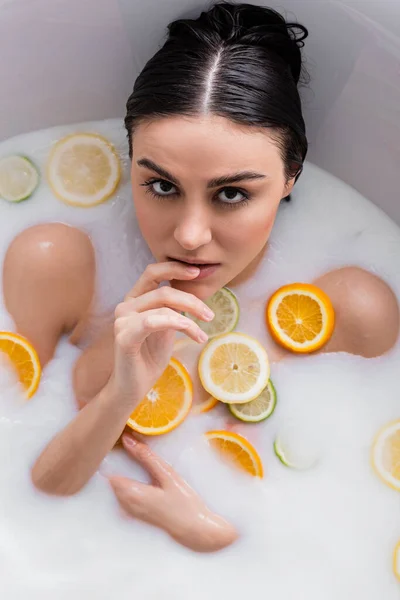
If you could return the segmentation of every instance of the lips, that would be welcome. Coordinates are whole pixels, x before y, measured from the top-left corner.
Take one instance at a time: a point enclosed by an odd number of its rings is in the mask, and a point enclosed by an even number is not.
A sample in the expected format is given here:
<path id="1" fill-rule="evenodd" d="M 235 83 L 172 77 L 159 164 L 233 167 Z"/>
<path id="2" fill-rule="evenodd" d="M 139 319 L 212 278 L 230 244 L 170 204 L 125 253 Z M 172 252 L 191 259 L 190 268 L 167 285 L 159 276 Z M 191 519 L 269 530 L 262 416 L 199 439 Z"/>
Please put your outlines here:
<path id="1" fill-rule="evenodd" d="M 220 263 L 210 262 L 204 260 L 198 259 L 192 259 L 188 258 L 184 259 L 182 258 L 168 257 L 169 262 L 170 261 L 176 261 L 185 264 L 198 267 L 200 268 L 203 267 L 215 267 L 220 265 Z"/>
<path id="2" fill-rule="evenodd" d="M 198 276 L 192 281 L 195 281 L 200 279 L 204 279 L 215 273 L 216 270 L 220 267 L 220 263 L 211 263 L 203 261 L 199 259 L 183 259 L 171 257 L 167 257 L 169 261 L 176 261 L 186 265 L 194 266 L 199 268 L 200 272 Z"/>

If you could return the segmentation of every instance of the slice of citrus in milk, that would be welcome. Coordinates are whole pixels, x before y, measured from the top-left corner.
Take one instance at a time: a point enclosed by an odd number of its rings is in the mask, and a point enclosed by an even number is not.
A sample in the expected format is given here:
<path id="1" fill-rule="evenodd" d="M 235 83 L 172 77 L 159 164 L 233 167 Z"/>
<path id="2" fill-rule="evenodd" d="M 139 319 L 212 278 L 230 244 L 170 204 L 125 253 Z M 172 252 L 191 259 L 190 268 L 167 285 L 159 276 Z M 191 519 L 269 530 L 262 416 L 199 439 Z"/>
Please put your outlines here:
<path id="1" fill-rule="evenodd" d="M 119 159 L 115 150 L 111 143 L 102 136 L 91 133 L 78 133 L 67 136 L 56 143 L 50 155 L 47 168 L 47 175 L 49 184 L 54 194 L 65 203 L 80 207 L 90 207 L 102 203 L 115 192 L 121 177 L 121 168 Z"/>
<path id="2" fill-rule="evenodd" d="M 396 420 L 382 428 L 376 436 L 372 447 L 371 460 L 373 468 L 382 481 L 395 490 L 400 491 L 400 420 Z"/>
<path id="3" fill-rule="evenodd" d="M 223 458 L 232 463 L 238 468 L 255 477 L 263 478 L 263 467 L 262 462 L 255 448 L 242 436 L 234 432 L 221 430 L 223 431 L 210 431 L 205 434 L 205 437 L 212 448 L 214 448 Z"/>
<path id="4" fill-rule="evenodd" d="M 322 347 L 330 338 L 333 332 L 335 320 L 334 309 L 328 296 L 320 289 L 314 285 L 301 283 L 294 283 L 280 288 L 271 296 L 266 309 L 266 321 L 271 334 L 278 343 L 287 349 L 299 353 L 306 353 L 315 351 Z"/>
<path id="5" fill-rule="evenodd" d="M 187 370 L 192 380 L 193 392 L 193 400 L 191 410 L 191 414 L 198 415 L 210 411 L 218 404 L 218 400 L 212 397 L 202 386 L 198 373 L 198 361 L 203 346 L 185 336 L 176 340 L 173 351 L 173 356 L 181 362 Z"/>
<path id="6" fill-rule="evenodd" d="M 5 354 L 8 359 L 17 372 L 19 379 L 25 390 L 26 396 L 28 398 L 32 397 L 38 387 L 41 376 L 41 365 L 36 351 L 27 339 L 15 333 L 2 331 L 0 334 L 0 352 Z"/>
<path id="7" fill-rule="evenodd" d="M 229 333 L 214 338 L 208 343 L 202 352 L 199 362 L 199 375 L 203 386 L 211 396 L 224 403 L 232 404 L 249 402 L 258 397 L 268 384 L 270 369 L 267 353 L 261 344 L 254 338 L 242 333 Z"/>
<path id="8" fill-rule="evenodd" d="M 207 334 L 209 339 L 222 334 L 228 333 L 234 330 L 239 320 L 240 311 L 238 301 L 235 295 L 227 288 L 223 288 L 210 297 L 205 303 L 215 314 L 214 319 L 210 322 L 205 322 L 192 317 L 189 314 L 185 313 L 188 317 L 193 319 L 203 331 Z"/>
<path id="9" fill-rule="evenodd" d="M 241 404 L 230 404 L 229 407 L 230 411 L 235 417 L 244 422 L 255 423 L 263 421 L 270 417 L 273 413 L 276 407 L 277 397 L 276 391 L 271 379 L 270 379 L 266 387 L 257 398 L 249 402 Z"/>
<path id="10" fill-rule="evenodd" d="M 20 202 L 27 199 L 33 194 L 39 183 L 39 175 L 38 171 L 31 161 L 25 157 L 16 155 L 14 156 L 8 156 L 0 159 L 0 197 L 10 202 Z"/>
<path id="11" fill-rule="evenodd" d="M 132 413 L 127 423 L 133 430 L 143 434 L 153 436 L 168 433 L 180 425 L 189 413 L 192 403 L 192 383 L 189 375 L 184 366 L 175 358 L 171 358 L 168 366 L 163 374 Z"/>
<path id="12" fill-rule="evenodd" d="M 274 452 L 282 464 L 293 469 L 306 470 L 316 465 L 320 457 L 320 448 L 317 440 L 317 436 L 313 436 L 309 428 L 306 429 L 299 424 L 292 423 L 282 426 L 276 437 L 274 444 Z"/>
<path id="13" fill-rule="evenodd" d="M 400 541 L 399 541 L 396 546 L 394 551 L 393 558 L 393 570 L 395 575 L 400 582 Z"/>

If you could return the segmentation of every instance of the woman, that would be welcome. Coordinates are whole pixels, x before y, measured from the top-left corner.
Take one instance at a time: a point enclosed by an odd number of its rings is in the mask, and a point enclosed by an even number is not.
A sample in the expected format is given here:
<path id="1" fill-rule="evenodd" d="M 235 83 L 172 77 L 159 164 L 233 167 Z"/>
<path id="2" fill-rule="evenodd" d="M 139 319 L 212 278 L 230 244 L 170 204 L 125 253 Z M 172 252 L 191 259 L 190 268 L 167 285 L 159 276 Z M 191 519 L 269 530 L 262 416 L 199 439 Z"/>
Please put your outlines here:
<path id="1" fill-rule="evenodd" d="M 280 202 L 290 194 L 306 156 L 307 142 L 297 86 L 301 72 L 301 50 L 307 31 L 303 26 L 287 24 L 280 15 L 269 9 L 248 5 L 218 4 L 195 20 L 181 20 L 170 24 L 168 41 L 145 66 L 127 103 L 126 124 L 132 161 L 131 179 L 136 215 L 143 235 L 157 263 L 150 265 L 115 311 L 115 322 L 79 356 L 74 372 L 74 387 L 80 411 L 74 420 L 49 443 L 35 463 L 31 474 L 36 487 L 50 494 L 72 495 L 83 487 L 118 440 L 135 405 L 144 397 L 168 364 L 176 331 L 181 331 L 201 344 L 206 338 L 198 326 L 180 313 L 184 311 L 206 321 L 214 317 L 203 301 L 224 285 L 232 287 L 252 276 L 264 254 Z M 23 231 L 11 244 L 4 263 L 4 292 L 6 305 L 19 331 L 35 344 L 43 366 L 51 359 L 61 334 L 69 331 L 74 342 L 85 340 L 86 324 L 91 311 L 95 276 L 95 259 L 90 240 L 82 231 L 60 224 L 46 224 Z M 229 545 L 237 536 L 234 527 L 208 509 L 200 499 L 167 464 L 127 433 L 122 438 L 126 450 L 147 469 L 155 482 L 150 486 L 114 476 L 110 481 L 122 506 L 132 515 L 164 529 L 179 542 L 195 550 L 210 551 Z M 399 327 L 399 308 L 394 294 L 384 281 L 358 267 L 348 267 L 322 275 L 315 283 L 331 296 L 337 315 L 336 331 L 324 351 L 344 351 L 368 357 L 384 354 L 396 343 Z M 159 287 L 161 282 L 170 282 L 170 286 Z"/>

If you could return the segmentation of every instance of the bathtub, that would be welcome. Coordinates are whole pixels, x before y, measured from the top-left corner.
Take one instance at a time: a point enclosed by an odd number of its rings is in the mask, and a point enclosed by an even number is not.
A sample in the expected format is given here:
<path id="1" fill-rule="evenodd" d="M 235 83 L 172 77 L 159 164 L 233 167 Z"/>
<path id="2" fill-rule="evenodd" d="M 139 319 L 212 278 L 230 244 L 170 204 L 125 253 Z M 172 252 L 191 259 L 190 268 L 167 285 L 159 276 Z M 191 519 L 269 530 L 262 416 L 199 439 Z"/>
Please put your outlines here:
<path id="1" fill-rule="evenodd" d="M 192 0 L 24 0 L 0 0 L 0 77 L 2 92 L 0 96 L 0 139 L 52 125 L 121 116 L 136 76 L 157 47 L 169 21 L 182 15 L 190 16 L 209 3 Z M 399 0 L 284 0 L 259 3 L 268 4 L 285 13 L 288 19 L 297 19 L 309 27 L 310 35 L 305 47 L 306 66 L 312 83 L 301 91 L 310 144 L 309 159 L 351 185 L 381 208 L 400 224 L 400 204 L 398 200 L 398 160 L 400 156 L 400 4 Z"/>

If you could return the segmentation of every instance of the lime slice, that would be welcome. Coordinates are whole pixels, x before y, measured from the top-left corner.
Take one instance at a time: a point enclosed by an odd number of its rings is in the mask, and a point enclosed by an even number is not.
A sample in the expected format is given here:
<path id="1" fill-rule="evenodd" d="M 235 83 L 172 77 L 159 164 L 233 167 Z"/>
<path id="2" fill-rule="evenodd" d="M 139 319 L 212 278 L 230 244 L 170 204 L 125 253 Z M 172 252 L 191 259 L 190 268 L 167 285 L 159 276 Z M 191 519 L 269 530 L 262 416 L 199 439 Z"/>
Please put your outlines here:
<path id="1" fill-rule="evenodd" d="M 238 322 L 240 312 L 238 300 L 230 289 L 223 287 L 204 303 L 212 309 L 216 317 L 210 322 L 205 322 L 192 317 L 189 314 L 185 313 L 188 317 L 195 321 L 203 331 L 207 334 L 210 339 L 218 335 L 229 333 L 234 330 Z"/>
<path id="2" fill-rule="evenodd" d="M 256 399 L 246 403 L 234 404 L 229 405 L 229 408 L 232 414 L 241 421 L 254 423 L 262 421 L 271 416 L 274 411 L 276 405 L 277 399 L 276 391 L 271 380 L 269 380 L 267 386 Z"/>
<path id="3" fill-rule="evenodd" d="M 37 169 L 28 158 L 21 156 L 14 155 L 0 159 L 0 197 L 10 202 L 19 202 L 25 200 L 30 197 L 37 187 L 39 182 L 39 174 Z"/>
<path id="4" fill-rule="evenodd" d="M 312 467 L 318 462 L 319 456 L 319 451 L 316 442 L 313 437 L 307 434 L 298 427 L 294 426 L 287 426 L 280 431 L 274 442 L 274 451 L 279 460 L 286 466 L 295 469 L 302 470 L 306 470 Z"/>

